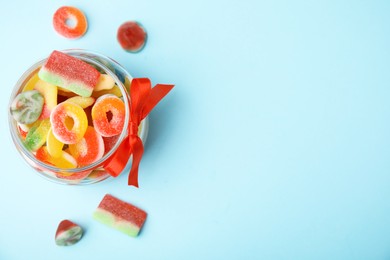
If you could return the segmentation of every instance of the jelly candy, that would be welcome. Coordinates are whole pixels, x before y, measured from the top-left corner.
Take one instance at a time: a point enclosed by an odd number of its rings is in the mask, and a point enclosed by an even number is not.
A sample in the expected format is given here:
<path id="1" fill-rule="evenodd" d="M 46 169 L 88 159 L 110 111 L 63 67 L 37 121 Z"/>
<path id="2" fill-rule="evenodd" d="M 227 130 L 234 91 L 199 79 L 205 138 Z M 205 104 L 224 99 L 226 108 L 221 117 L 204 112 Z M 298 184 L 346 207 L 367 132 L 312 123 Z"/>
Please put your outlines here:
<path id="1" fill-rule="evenodd" d="M 118 230 L 128 235 L 133 237 L 137 236 L 145 221 L 147 216 L 147 213 L 131 204 L 118 199 L 108 194 L 102 199 L 102 200 L 97 208 L 93 214 L 93 218 L 98 221 L 108 226 Z"/>
<path id="2" fill-rule="evenodd" d="M 86 97 L 77 96 L 69 98 L 64 102 L 70 102 L 75 104 L 78 105 L 84 109 L 90 106 L 95 102 L 95 98 L 91 97 Z"/>
<path id="3" fill-rule="evenodd" d="M 78 143 L 69 145 L 69 150 L 71 154 L 76 160 L 79 166 L 86 166 L 93 163 L 103 157 L 104 151 L 104 144 L 101 135 L 97 133 L 93 127 L 89 126 L 86 131 L 84 136 Z"/>
<path id="4" fill-rule="evenodd" d="M 50 123 L 49 119 L 43 119 L 39 125 L 40 126 L 35 126 L 30 129 L 24 141 L 24 144 L 27 149 L 31 151 L 35 151 L 39 149 L 42 145 L 44 145 L 46 141 L 47 135 L 50 129 Z"/>
<path id="5" fill-rule="evenodd" d="M 68 153 L 64 151 L 61 151 L 61 155 L 58 157 L 54 157 L 50 155 L 46 146 L 42 146 L 37 150 L 36 155 L 35 155 L 37 159 L 43 162 L 57 167 L 63 169 L 71 169 L 77 167 L 77 163 L 75 159 Z"/>
<path id="6" fill-rule="evenodd" d="M 106 153 L 108 152 L 114 147 L 120 136 L 121 135 L 114 135 L 116 136 L 107 137 L 103 137 L 105 152 Z"/>
<path id="7" fill-rule="evenodd" d="M 86 170 L 88 171 L 78 171 L 73 173 L 59 172 L 58 172 L 55 174 L 57 178 L 64 179 L 71 181 L 75 183 L 79 182 L 81 180 L 85 179 L 91 172 L 91 170 Z"/>
<path id="8" fill-rule="evenodd" d="M 115 80 L 109 75 L 105 74 L 101 74 L 98 82 L 94 89 L 94 91 L 98 91 L 107 89 L 111 89 L 113 88 L 115 84 Z"/>
<path id="9" fill-rule="evenodd" d="M 38 73 L 35 73 L 28 81 L 24 86 L 22 90 L 22 92 L 24 92 L 29 91 L 34 89 L 35 85 L 38 81 L 39 80 Z"/>
<path id="10" fill-rule="evenodd" d="M 62 151 L 64 144 L 57 139 L 52 132 L 52 129 L 50 129 L 47 136 L 46 143 L 47 149 L 49 154 L 53 157 L 59 157 L 62 155 Z"/>
<path id="11" fill-rule="evenodd" d="M 93 66 L 81 60 L 74 57 L 58 51 L 53 51 L 49 57 L 46 62 L 41 68 L 38 74 L 41 79 L 47 82 L 60 87 L 70 90 L 75 93 L 81 96 L 87 97 L 91 96 L 92 92 L 98 81 L 100 76 L 100 72 L 96 70 Z"/>
<path id="12" fill-rule="evenodd" d="M 53 25 L 55 30 L 61 35 L 67 38 L 72 39 L 80 38 L 82 36 L 86 33 L 88 26 L 87 20 L 83 12 L 77 8 L 69 6 L 63 6 L 58 9 L 55 13 L 53 17 Z M 70 20 L 74 23 L 74 26 L 68 24 Z"/>
<path id="13" fill-rule="evenodd" d="M 64 102 L 57 105 L 53 110 L 50 117 L 50 121 L 52 125 L 52 131 L 55 137 L 61 142 L 67 144 L 74 144 L 80 141 L 83 137 L 86 131 L 88 126 L 88 122 L 87 117 L 84 111 L 80 106 L 70 102 Z"/>
<path id="14" fill-rule="evenodd" d="M 127 51 L 132 52 L 137 52 L 141 50 L 144 46 L 146 42 L 147 36 L 147 35 L 143 27 L 138 23 L 134 21 L 124 22 L 118 29 L 117 34 L 117 39 L 122 48 Z"/>
<path id="15" fill-rule="evenodd" d="M 62 221 L 61 221 L 57 229 L 55 236 L 55 243 L 60 246 L 67 246 L 72 245 L 78 242 L 81 238 L 83 234 L 83 231 L 81 227 L 73 222 L 68 220 L 64 220 Z"/>
<path id="16" fill-rule="evenodd" d="M 110 89 L 106 89 L 98 91 L 94 91 L 92 94 L 92 97 L 97 98 L 104 95 L 109 94 L 115 95 L 115 96 L 119 97 L 119 98 L 123 96 L 122 93 L 117 85 L 114 86 L 114 87 Z"/>
<path id="17" fill-rule="evenodd" d="M 44 103 L 44 99 L 42 95 L 36 90 L 31 90 L 29 91 L 23 92 L 17 95 L 13 101 L 11 105 L 10 110 L 11 114 L 15 120 L 19 123 L 24 124 L 29 124 L 33 123 L 38 120 L 42 112 L 43 105 Z"/>
<path id="18" fill-rule="evenodd" d="M 33 88 L 37 90 L 43 95 L 44 99 L 44 103 L 42 113 L 39 119 L 43 119 L 51 117 L 50 116 L 51 112 L 57 104 L 57 87 L 44 81 L 40 80 L 39 79 Z"/>
<path id="19" fill-rule="evenodd" d="M 124 125 L 125 115 L 125 106 L 123 101 L 117 97 L 113 95 L 103 95 L 97 99 L 91 111 L 93 123 L 95 130 L 103 136 L 108 137 L 120 134 L 122 130 Z"/>

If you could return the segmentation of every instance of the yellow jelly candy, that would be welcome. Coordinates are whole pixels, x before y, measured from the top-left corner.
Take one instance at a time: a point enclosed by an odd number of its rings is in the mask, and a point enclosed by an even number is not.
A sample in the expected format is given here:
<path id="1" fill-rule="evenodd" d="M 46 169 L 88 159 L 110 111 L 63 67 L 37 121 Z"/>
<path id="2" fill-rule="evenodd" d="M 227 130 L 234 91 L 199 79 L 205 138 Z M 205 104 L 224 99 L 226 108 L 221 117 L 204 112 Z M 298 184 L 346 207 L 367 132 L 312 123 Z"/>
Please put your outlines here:
<path id="1" fill-rule="evenodd" d="M 56 106 L 53 110 L 51 114 L 50 119 L 52 126 L 52 131 L 54 135 L 57 139 L 63 143 L 68 144 L 74 144 L 80 141 L 83 137 L 87 129 L 88 125 L 88 120 L 85 112 L 82 107 L 78 105 L 71 102 L 62 102 Z"/>
<path id="2" fill-rule="evenodd" d="M 112 94 L 118 97 L 122 97 L 123 96 L 122 93 L 117 85 L 115 85 L 112 89 L 108 89 L 97 91 L 93 91 L 92 96 L 92 97 L 97 98 L 103 95 L 108 94 Z"/>
<path id="3" fill-rule="evenodd" d="M 50 129 L 48 133 L 46 141 L 47 149 L 48 152 L 52 157 L 57 158 L 61 156 L 62 154 L 62 149 L 64 145 L 65 144 L 61 142 L 56 138 L 55 137 L 52 132 L 52 129 Z"/>
<path id="4" fill-rule="evenodd" d="M 77 96 L 69 98 L 64 102 L 70 102 L 74 104 L 78 105 L 84 109 L 90 106 L 95 102 L 95 98 L 91 97 L 86 97 Z"/>
<path id="5" fill-rule="evenodd" d="M 59 168 L 66 169 L 71 169 L 76 167 L 77 163 L 75 159 L 68 153 L 63 151 L 61 151 L 61 155 L 58 157 L 52 157 L 49 153 L 47 147 L 48 146 L 43 146 L 37 151 L 36 156 L 36 158 L 42 162 L 51 164 Z"/>
<path id="6" fill-rule="evenodd" d="M 77 167 L 77 163 L 74 157 L 72 156 L 68 153 L 64 151 L 61 151 L 61 155 L 58 157 L 52 157 L 50 161 L 57 167 L 59 168 L 66 169 L 71 169 Z"/>
<path id="7" fill-rule="evenodd" d="M 94 87 L 94 91 L 99 91 L 108 89 L 112 89 L 113 88 L 115 84 L 115 80 L 109 75 L 105 74 L 101 74 L 98 81 L 97 85 Z"/>
<path id="8" fill-rule="evenodd" d="M 22 92 L 24 92 L 28 91 L 33 90 L 36 84 L 39 80 L 38 73 L 35 73 L 28 81 L 24 87 L 23 88 Z"/>
<path id="9" fill-rule="evenodd" d="M 37 90 L 43 95 L 44 99 L 44 105 L 43 110 L 41 116 L 41 118 L 46 118 L 50 117 L 51 112 L 57 104 L 57 96 L 58 92 L 57 87 L 42 80 L 38 80 L 38 82 L 36 83 L 34 88 Z"/>

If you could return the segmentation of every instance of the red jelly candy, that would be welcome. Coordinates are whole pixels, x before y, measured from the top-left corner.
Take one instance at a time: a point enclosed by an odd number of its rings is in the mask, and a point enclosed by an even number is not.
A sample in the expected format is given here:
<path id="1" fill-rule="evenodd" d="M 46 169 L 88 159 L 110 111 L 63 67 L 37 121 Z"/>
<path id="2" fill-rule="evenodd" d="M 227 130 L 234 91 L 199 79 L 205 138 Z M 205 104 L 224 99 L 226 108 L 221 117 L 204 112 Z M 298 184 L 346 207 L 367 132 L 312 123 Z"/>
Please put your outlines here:
<path id="1" fill-rule="evenodd" d="M 127 51 L 132 52 L 137 52 L 141 50 L 144 46 L 146 42 L 147 36 L 146 32 L 142 26 L 138 23 L 134 21 L 130 21 L 122 24 L 119 28 L 117 34 L 117 39 L 122 48 Z"/>
<path id="2" fill-rule="evenodd" d="M 79 142 L 75 144 L 69 144 L 69 150 L 71 154 L 76 160 L 79 166 L 85 166 L 93 163 L 103 157 L 104 151 L 104 143 L 102 138 L 100 134 L 98 134 L 92 126 L 88 126 L 83 138 Z"/>
<path id="3" fill-rule="evenodd" d="M 83 231 L 81 227 L 73 222 L 68 220 L 65 220 L 61 221 L 57 229 L 55 236 L 55 241 L 57 245 L 62 246 L 67 246 L 72 245 L 78 242 L 81 238 L 83 234 Z"/>

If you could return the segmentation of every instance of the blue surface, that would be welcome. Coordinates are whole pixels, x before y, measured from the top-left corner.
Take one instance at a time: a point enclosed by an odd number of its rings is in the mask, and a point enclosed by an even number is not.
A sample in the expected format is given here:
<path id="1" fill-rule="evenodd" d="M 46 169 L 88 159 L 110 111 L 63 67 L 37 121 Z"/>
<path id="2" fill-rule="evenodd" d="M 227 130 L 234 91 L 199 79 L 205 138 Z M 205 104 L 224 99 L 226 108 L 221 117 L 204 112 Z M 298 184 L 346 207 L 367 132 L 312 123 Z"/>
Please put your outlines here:
<path id="1" fill-rule="evenodd" d="M 0 259 L 138 259 L 390 259 L 390 137 L 390 87 L 390 1 L 176 1 L 104 1 L 98 4 L 87 1 L 13 1 L 3 2 L 0 10 L 1 48 L 1 71 L 0 120 L 4 123 L 0 130 L 2 175 L 0 183 Z M 54 49 L 66 49 L 75 47 L 93 50 L 114 58 L 135 77 L 148 77 L 155 83 L 174 83 L 176 87 L 151 114 L 151 128 L 140 170 L 140 189 L 126 186 L 126 175 L 95 185 L 84 187 L 63 186 L 51 183 L 40 177 L 24 163 L 12 144 L 7 125 L 7 106 L 12 87 L 23 72 L 36 61 L 47 56 Z M 150 213 L 140 237 L 131 239 L 92 220 L 92 213 L 106 192 L 137 205 Z M 56 35 L 51 23 L 52 14 L 62 5 L 73 5 L 85 10 L 90 26 L 86 36 L 78 40 L 68 40 Z M 116 41 L 116 29 L 126 20 L 138 20 L 148 31 L 148 43 L 139 54 L 125 53 Z M 57 223 L 67 217 L 83 226 L 86 231 L 84 238 L 74 246 L 66 248 L 57 247 L 53 241 Z"/>

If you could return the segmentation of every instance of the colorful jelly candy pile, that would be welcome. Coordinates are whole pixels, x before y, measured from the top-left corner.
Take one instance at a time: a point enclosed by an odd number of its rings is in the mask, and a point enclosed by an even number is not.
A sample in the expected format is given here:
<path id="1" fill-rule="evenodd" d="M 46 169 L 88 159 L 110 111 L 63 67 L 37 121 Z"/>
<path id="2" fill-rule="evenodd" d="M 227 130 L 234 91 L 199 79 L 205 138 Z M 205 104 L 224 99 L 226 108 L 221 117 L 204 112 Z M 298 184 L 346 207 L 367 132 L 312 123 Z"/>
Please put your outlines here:
<path id="1" fill-rule="evenodd" d="M 125 116 L 125 105 L 121 98 L 122 94 L 111 76 L 100 72 L 91 65 L 74 57 L 54 50 L 43 66 L 27 82 L 11 104 L 10 111 L 18 125 L 19 133 L 25 147 L 34 154 L 37 159 L 47 164 L 63 169 L 68 169 L 86 166 L 98 161 L 113 146 L 113 142 L 117 140 L 124 126 Z M 84 178 L 91 172 L 78 172 L 73 174 L 58 173 L 57 177 L 68 179 L 77 179 Z"/>
<path id="2" fill-rule="evenodd" d="M 57 229 L 55 236 L 55 243 L 60 246 L 67 246 L 72 245 L 78 242 L 81 238 L 83 234 L 83 231 L 81 227 L 73 222 L 69 220 L 64 220 L 62 221 L 61 221 Z"/>
<path id="3" fill-rule="evenodd" d="M 130 236 L 136 237 L 139 233 L 147 217 L 147 213 L 141 209 L 129 203 L 123 201 L 108 194 L 107 194 L 102 200 L 97 208 L 93 214 L 93 218 L 98 221 L 108 226 L 124 233 Z"/>

